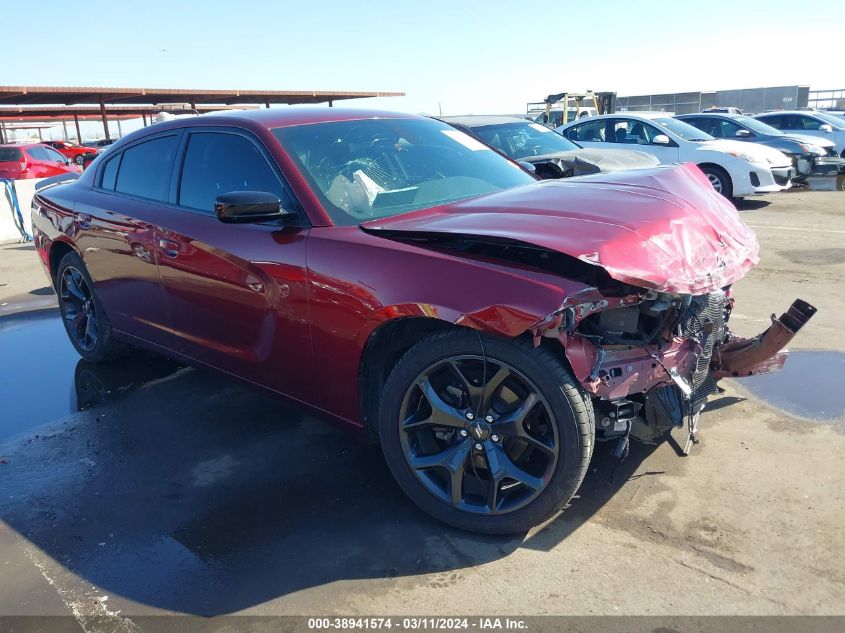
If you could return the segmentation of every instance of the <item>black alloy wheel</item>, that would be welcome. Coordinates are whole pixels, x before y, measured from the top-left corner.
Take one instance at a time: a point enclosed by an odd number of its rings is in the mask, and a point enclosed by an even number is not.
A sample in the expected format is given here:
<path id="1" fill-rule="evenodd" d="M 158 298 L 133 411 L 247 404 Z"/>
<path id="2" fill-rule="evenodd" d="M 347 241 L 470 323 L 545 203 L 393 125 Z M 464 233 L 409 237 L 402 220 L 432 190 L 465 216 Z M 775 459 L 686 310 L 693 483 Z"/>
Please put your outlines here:
<path id="1" fill-rule="evenodd" d="M 60 307 L 67 331 L 73 343 L 78 349 L 89 352 L 95 348 L 98 341 L 98 329 L 96 309 L 91 290 L 87 282 L 78 268 L 69 264 L 62 271 L 59 283 L 59 295 Z"/>
<path id="2" fill-rule="evenodd" d="M 558 436 L 549 405 L 536 386 L 513 367 L 504 362 L 484 360 L 481 356 L 464 355 L 437 362 L 425 369 L 406 392 L 400 411 L 400 439 L 405 457 L 420 483 L 436 497 L 463 511 L 484 514 L 498 514 L 512 511 L 527 505 L 542 492 L 550 480 L 558 459 Z"/>
<path id="3" fill-rule="evenodd" d="M 507 339 L 458 328 L 431 334 L 409 349 L 395 365 L 385 384 L 379 411 L 379 435 L 386 461 L 401 488 L 421 508 L 439 520 L 465 530 L 494 534 L 523 532 L 553 516 L 570 500 L 584 477 L 592 452 L 595 431 L 592 404 L 559 356 L 543 346 L 534 346 L 530 340 Z"/>
<path id="4" fill-rule="evenodd" d="M 68 252 L 62 259 L 57 268 L 55 278 L 55 288 L 58 295 L 59 309 L 65 329 L 73 346 L 84 359 L 91 362 L 98 362 L 111 359 L 125 352 L 128 348 L 114 339 L 112 329 L 103 307 L 97 296 L 93 282 L 82 260 L 76 252 Z"/>

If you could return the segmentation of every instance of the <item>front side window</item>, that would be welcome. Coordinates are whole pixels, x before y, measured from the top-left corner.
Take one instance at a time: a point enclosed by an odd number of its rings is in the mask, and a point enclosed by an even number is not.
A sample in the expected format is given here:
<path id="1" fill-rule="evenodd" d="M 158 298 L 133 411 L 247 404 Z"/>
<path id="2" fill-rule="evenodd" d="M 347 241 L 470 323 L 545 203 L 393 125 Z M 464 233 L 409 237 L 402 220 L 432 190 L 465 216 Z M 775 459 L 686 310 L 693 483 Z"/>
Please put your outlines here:
<path id="1" fill-rule="evenodd" d="M 614 122 L 613 136 L 610 140 L 610 142 L 629 144 L 647 145 L 651 144 L 654 137 L 662 133 L 653 126 L 647 123 L 638 120 L 623 119 Z"/>
<path id="2" fill-rule="evenodd" d="M 285 150 L 292 158 L 335 223 L 341 225 L 352 225 L 368 220 L 401 214 L 534 182 L 535 178 L 476 139 L 439 121 L 428 119 L 391 119 L 387 118 L 331 122 L 277 128 L 272 131 Z"/>
<path id="3" fill-rule="evenodd" d="M 761 117 L 760 121 L 761 120 L 766 124 L 780 130 L 788 128 L 785 124 L 784 117 L 780 115 L 773 116 Z"/>
<path id="4" fill-rule="evenodd" d="M 568 128 L 564 133 L 566 137 L 574 141 L 582 142 L 607 142 L 605 131 L 607 121 L 604 119 L 600 119 Z"/>
<path id="5" fill-rule="evenodd" d="M 579 149 L 576 145 L 561 135 L 548 128 L 536 123 L 531 123 L 526 121 L 474 127 L 471 131 L 488 144 L 510 157 L 517 160 L 528 157 L 574 150 Z"/>
<path id="6" fill-rule="evenodd" d="M 260 191 L 276 194 L 283 202 L 287 197 L 278 178 L 257 146 L 247 138 L 235 134 L 211 132 L 197 132 L 190 135 L 182 170 L 178 203 L 183 206 L 212 213 L 216 199 L 219 195 L 236 191 Z"/>
<path id="7" fill-rule="evenodd" d="M 169 197 L 172 164 L 178 145 L 178 135 L 172 135 L 157 138 L 130 147 L 123 151 L 123 156 L 116 179 L 115 190 L 119 192 L 159 201 L 167 201 Z"/>

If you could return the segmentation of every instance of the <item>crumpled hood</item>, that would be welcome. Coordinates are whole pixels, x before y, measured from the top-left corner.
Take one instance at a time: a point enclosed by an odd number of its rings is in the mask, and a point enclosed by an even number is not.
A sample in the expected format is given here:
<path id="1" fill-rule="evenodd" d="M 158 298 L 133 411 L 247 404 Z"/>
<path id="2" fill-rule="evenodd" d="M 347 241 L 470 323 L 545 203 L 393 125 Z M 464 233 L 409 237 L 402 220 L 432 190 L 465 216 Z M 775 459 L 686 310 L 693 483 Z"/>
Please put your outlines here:
<path id="1" fill-rule="evenodd" d="M 734 207 L 713 189 L 704 175 L 694 164 L 687 164 L 587 176 L 578 180 L 548 180 L 475 198 L 362 224 L 362 230 L 395 238 L 441 234 L 516 241 L 559 252 L 605 269 L 612 278 L 635 286 L 673 293 L 705 294 L 740 280 L 758 261 L 759 246 L 755 234 L 743 223 Z"/>
<path id="2" fill-rule="evenodd" d="M 547 162 L 553 162 L 565 171 L 570 170 L 575 176 L 596 173 L 606 173 L 628 169 L 636 169 L 656 167 L 660 161 L 655 157 L 644 152 L 630 150 L 581 148 L 575 150 L 525 157 L 518 160 L 535 164 Z"/>

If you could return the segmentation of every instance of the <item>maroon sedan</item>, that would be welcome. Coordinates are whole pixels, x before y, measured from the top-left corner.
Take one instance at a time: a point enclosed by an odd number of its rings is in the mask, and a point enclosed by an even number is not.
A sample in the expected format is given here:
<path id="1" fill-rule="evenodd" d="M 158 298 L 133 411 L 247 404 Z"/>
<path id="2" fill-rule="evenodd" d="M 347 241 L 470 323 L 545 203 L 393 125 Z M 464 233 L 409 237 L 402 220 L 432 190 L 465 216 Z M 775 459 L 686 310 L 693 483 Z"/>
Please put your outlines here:
<path id="1" fill-rule="evenodd" d="M 108 148 L 75 182 L 42 189 L 33 202 L 34 243 L 59 295 L 62 316 L 71 341 L 84 359 L 98 362 L 134 345 L 217 370 L 300 405 L 380 445 L 397 482 L 419 506 L 441 520 L 463 528 L 492 533 L 523 531 L 557 513 L 580 486 L 597 440 L 612 440 L 623 458 L 630 438 L 652 442 L 685 423 L 692 442 L 699 413 L 719 377 L 775 370 L 786 360 L 781 349 L 815 310 L 800 300 L 759 338 L 743 341 L 730 333 L 731 287 L 759 260 L 756 237 L 695 166 L 680 165 L 542 183 L 512 161 L 443 122 L 409 115 L 334 109 L 273 109 L 180 119 L 136 131 Z"/>

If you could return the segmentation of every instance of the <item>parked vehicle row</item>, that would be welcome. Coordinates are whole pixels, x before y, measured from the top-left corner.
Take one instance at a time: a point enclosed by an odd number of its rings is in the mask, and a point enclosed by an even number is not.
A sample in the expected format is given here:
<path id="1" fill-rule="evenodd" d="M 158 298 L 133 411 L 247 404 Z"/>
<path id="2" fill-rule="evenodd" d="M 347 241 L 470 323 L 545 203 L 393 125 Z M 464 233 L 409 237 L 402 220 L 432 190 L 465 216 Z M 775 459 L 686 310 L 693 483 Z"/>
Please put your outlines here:
<path id="1" fill-rule="evenodd" d="M 29 179 L 44 178 L 72 172 L 79 172 L 80 168 L 71 162 L 71 159 L 63 155 L 48 145 L 41 143 L 0 145 L 0 178 L 16 180 L 21 179 Z"/>
<path id="2" fill-rule="evenodd" d="M 106 150 L 74 182 L 43 187 L 32 201 L 33 234 L 37 252 L 56 289 L 63 323 L 74 347 L 87 361 L 101 361 L 136 345 L 236 377 L 379 443 L 398 485 L 426 512 L 454 526 L 489 533 L 522 532 L 552 516 L 570 500 L 587 472 L 596 440 L 613 441 L 617 455 L 625 455 L 630 438 L 653 443 L 687 424 L 687 449 L 695 439 L 698 415 L 720 378 L 774 371 L 786 361 L 781 349 L 816 311 L 799 300 L 761 336 L 749 341 L 730 333 L 731 287 L 758 262 L 758 242 L 736 210 L 693 165 L 674 165 L 544 181 L 474 137 L 435 119 L 397 113 L 335 108 L 285 108 L 178 119 L 135 131 Z M 680 121 L 621 117 L 578 122 L 639 150 L 654 144 L 678 152 L 718 152 L 692 148 L 686 136 L 702 134 Z M 736 143 L 755 156 L 736 161 L 748 171 L 773 149 Z M 530 159 L 537 141 L 517 130 L 521 151 Z"/>
<path id="3" fill-rule="evenodd" d="M 58 140 L 60 141 L 44 141 L 44 145 L 48 145 L 63 155 L 72 160 L 78 165 L 83 165 L 86 156 L 96 156 L 97 150 L 67 141 Z"/>
<path id="4" fill-rule="evenodd" d="M 816 138 L 827 139 L 833 142 L 837 153 L 845 159 L 845 120 L 833 114 L 820 111 L 779 111 L 760 114 L 756 115 L 755 118 L 781 131 L 792 133 L 798 133 Z"/>
<path id="5" fill-rule="evenodd" d="M 811 176 L 834 176 L 845 168 L 845 160 L 839 158 L 833 142 L 829 139 L 798 134 L 787 134 L 766 124 L 762 120 L 742 115 L 701 113 L 695 114 L 678 115 L 676 118 L 692 125 L 716 138 L 730 139 L 762 144 L 782 152 L 791 158 L 796 171 L 796 180 L 803 180 Z"/>
<path id="6" fill-rule="evenodd" d="M 476 138 L 512 159 L 527 165 L 541 178 L 561 178 L 630 169 L 655 167 L 660 163 L 656 158 L 644 152 L 618 149 L 594 149 L 584 148 L 543 125 L 520 118 L 491 116 L 468 116 L 464 117 L 443 117 L 442 120 Z"/>
<path id="7" fill-rule="evenodd" d="M 727 197 L 777 192 L 788 188 L 795 173 L 791 160 L 781 152 L 769 147 L 716 138 L 666 113 L 635 113 L 627 112 L 585 118 L 557 128 L 558 132 L 582 146 L 599 148 L 633 146 L 656 157 L 663 164 L 691 162 L 699 166 L 717 191 Z"/>

